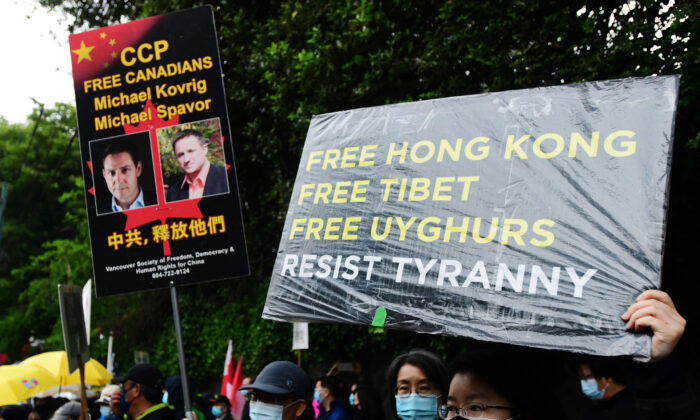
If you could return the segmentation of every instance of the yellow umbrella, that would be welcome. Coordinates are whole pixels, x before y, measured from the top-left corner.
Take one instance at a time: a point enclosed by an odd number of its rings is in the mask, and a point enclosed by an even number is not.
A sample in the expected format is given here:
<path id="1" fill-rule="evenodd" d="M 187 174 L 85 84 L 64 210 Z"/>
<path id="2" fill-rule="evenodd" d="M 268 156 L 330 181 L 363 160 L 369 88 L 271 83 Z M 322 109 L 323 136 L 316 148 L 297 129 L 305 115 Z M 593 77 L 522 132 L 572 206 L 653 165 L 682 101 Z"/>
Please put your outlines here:
<path id="1" fill-rule="evenodd" d="M 21 402 L 42 391 L 60 385 L 57 380 L 51 373 L 40 367 L 32 365 L 28 366 L 10 365 L 0 366 L 0 406 L 13 404 Z"/>
<path id="2" fill-rule="evenodd" d="M 28 358 L 21 362 L 20 365 L 32 365 L 39 366 L 49 371 L 58 380 L 61 385 L 80 384 L 79 370 L 76 369 L 71 375 L 68 375 L 68 363 L 65 351 L 54 351 L 39 354 Z M 85 384 L 102 386 L 109 383 L 113 376 L 108 372 L 104 366 L 94 359 L 90 359 L 85 365 Z"/>

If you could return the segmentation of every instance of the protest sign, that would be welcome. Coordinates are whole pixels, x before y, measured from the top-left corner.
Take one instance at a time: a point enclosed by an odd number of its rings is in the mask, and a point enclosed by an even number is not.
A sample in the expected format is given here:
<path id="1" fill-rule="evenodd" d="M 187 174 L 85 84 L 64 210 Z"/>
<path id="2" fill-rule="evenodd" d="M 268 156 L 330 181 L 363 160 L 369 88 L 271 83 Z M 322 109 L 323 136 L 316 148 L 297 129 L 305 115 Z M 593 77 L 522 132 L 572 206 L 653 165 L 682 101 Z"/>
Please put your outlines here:
<path id="1" fill-rule="evenodd" d="M 79 368 L 83 364 L 90 360 L 90 354 L 83 311 L 82 288 L 75 286 L 58 284 L 58 297 L 64 343 L 68 364 L 68 375 Z"/>
<path id="2" fill-rule="evenodd" d="M 293 323 L 293 329 L 292 350 L 307 350 L 309 347 L 309 340 L 308 323 L 304 322 L 299 322 L 297 323 Z"/>
<path id="3" fill-rule="evenodd" d="M 207 6 L 93 30 L 70 36 L 70 43 L 83 169 L 93 260 L 96 295 L 105 296 L 142 290 L 187 284 L 250 274 L 248 263 L 219 54 L 212 10 Z"/>
<path id="4" fill-rule="evenodd" d="M 673 128 L 678 90 L 678 76 L 607 81 L 457 97 L 352 110 L 312 117 L 295 183 L 262 317 L 282 321 L 316 321 L 382 325 L 387 327 L 579 352 L 649 356 L 649 336 L 626 332 L 621 316 L 642 290 L 659 288 Z"/>

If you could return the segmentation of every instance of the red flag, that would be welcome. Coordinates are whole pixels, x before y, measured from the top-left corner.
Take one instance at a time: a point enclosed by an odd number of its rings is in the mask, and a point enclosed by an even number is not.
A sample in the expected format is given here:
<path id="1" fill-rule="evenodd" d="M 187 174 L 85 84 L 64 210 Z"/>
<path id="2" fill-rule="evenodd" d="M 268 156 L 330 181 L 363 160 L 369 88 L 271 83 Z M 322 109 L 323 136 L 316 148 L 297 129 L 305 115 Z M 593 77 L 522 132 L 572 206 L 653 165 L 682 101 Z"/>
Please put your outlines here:
<path id="1" fill-rule="evenodd" d="M 240 357 L 238 361 L 237 365 L 233 379 L 232 384 L 231 394 L 227 396 L 231 403 L 231 413 L 234 419 L 241 419 L 242 413 L 245 403 L 245 399 L 243 395 L 237 390 L 241 387 L 243 379 L 242 364 L 242 357 Z"/>
<path id="2" fill-rule="evenodd" d="M 228 389 L 232 382 L 234 377 L 233 374 L 232 357 L 233 359 L 232 350 L 232 340 L 229 340 L 228 347 L 226 355 L 221 388 L 219 395 L 224 395 L 228 397 Z"/>

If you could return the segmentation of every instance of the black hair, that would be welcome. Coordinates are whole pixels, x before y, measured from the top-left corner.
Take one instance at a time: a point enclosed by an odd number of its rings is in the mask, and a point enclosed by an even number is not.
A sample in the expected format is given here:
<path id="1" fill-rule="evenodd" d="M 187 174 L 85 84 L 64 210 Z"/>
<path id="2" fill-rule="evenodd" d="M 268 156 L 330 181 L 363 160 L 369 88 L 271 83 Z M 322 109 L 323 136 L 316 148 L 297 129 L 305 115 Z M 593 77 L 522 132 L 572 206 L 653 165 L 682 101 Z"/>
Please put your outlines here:
<path id="1" fill-rule="evenodd" d="M 357 387 L 355 392 L 362 408 L 361 410 L 357 410 L 354 417 L 358 420 L 384 420 L 384 414 L 378 393 L 370 383 L 357 383 Z"/>
<path id="2" fill-rule="evenodd" d="M 70 400 L 61 397 L 59 398 L 45 398 L 41 399 L 41 404 L 36 404 L 40 400 L 35 400 L 36 411 L 41 415 L 42 420 L 46 419 L 50 419 L 58 408 Z M 10 419 L 1 415 L 0 417 L 4 418 L 8 420 Z M 26 418 L 22 420 L 26 420 Z"/>
<path id="3" fill-rule="evenodd" d="M 16 404 L 12 405 L 8 405 L 0 408 L 0 417 L 6 420 L 27 420 L 28 416 L 31 411 L 31 406 L 27 404 Z"/>
<path id="4" fill-rule="evenodd" d="M 475 374 L 490 386 L 507 401 L 512 408 L 512 413 L 523 419 L 560 419 L 565 417 L 562 407 L 547 384 L 540 379 L 540 375 L 528 368 L 530 365 L 522 353 L 507 349 L 497 348 L 495 349 L 478 349 L 462 355 L 457 358 L 454 365 L 454 375 L 471 373 Z"/>
<path id="5" fill-rule="evenodd" d="M 168 403 L 174 407 L 175 419 L 182 419 L 185 417 L 184 404 L 184 393 L 182 385 L 181 377 L 176 375 L 166 378 L 165 383 L 165 388 L 168 393 Z M 191 396 L 192 395 L 194 388 L 192 380 L 189 376 L 188 379 L 188 390 Z"/>
<path id="6" fill-rule="evenodd" d="M 145 399 L 151 403 L 157 404 L 162 402 L 164 385 L 163 380 L 158 380 L 155 388 L 154 387 L 130 380 L 132 382 L 139 385 L 143 394 Z"/>
<path id="7" fill-rule="evenodd" d="M 320 382 L 322 387 L 328 389 L 333 398 L 337 400 L 341 400 L 344 396 L 344 385 L 340 379 L 334 376 L 324 376 L 316 380 Z"/>
<path id="8" fill-rule="evenodd" d="M 592 374 L 596 379 L 604 378 L 611 378 L 618 384 L 627 386 L 629 374 L 633 364 L 631 358 L 622 356 L 617 357 L 587 356 L 589 357 L 580 358 L 579 365 L 587 365 L 589 368 Z"/>
<path id="9" fill-rule="evenodd" d="M 108 155 L 117 154 L 125 152 L 131 156 L 134 165 L 138 165 L 137 164 L 142 161 L 139 155 L 138 150 L 132 143 L 128 141 L 123 141 L 115 140 L 110 142 L 104 150 L 102 156 L 102 163 L 104 166 L 104 162 Z"/>
<path id="10" fill-rule="evenodd" d="M 396 415 L 396 408 L 394 390 L 397 384 L 398 373 L 403 365 L 408 364 L 417 367 L 423 372 L 430 383 L 439 390 L 444 399 L 447 397 L 450 379 L 447 368 L 441 359 L 431 352 L 421 349 L 413 349 L 407 353 L 397 356 L 391 363 L 388 369 L 386 378 L 388 386 L 390 390 L 389 399 L 391 410 Z"/>
<path id="11" fill-rule="evenodd" d="M 175 144 L 180 140 L 186 137 L 190 137 L 191 136 L 195 137 L 199 141 L 200 145 L 204 146 L 208 143 L 208 139 L 206 139 L 200 131 L 192 129 L 184 129 L 175 134 L 172 143 L 173 151 L 175 148 Z"/>

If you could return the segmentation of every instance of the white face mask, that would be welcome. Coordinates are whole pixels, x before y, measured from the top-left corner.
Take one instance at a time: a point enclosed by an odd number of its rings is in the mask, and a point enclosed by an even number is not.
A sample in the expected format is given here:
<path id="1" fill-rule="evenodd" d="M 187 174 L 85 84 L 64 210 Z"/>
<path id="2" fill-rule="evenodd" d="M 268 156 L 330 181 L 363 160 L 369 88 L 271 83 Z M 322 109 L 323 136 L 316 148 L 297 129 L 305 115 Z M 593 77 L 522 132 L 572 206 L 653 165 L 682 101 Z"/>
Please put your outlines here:
<path id="1" fill-rule="evenodd" d="M 280 405 L 266 403 L 258 401 L 251 401 L 249 413 L 251 420 L 282 420 L 283 409 L 286 408 Z"/>

